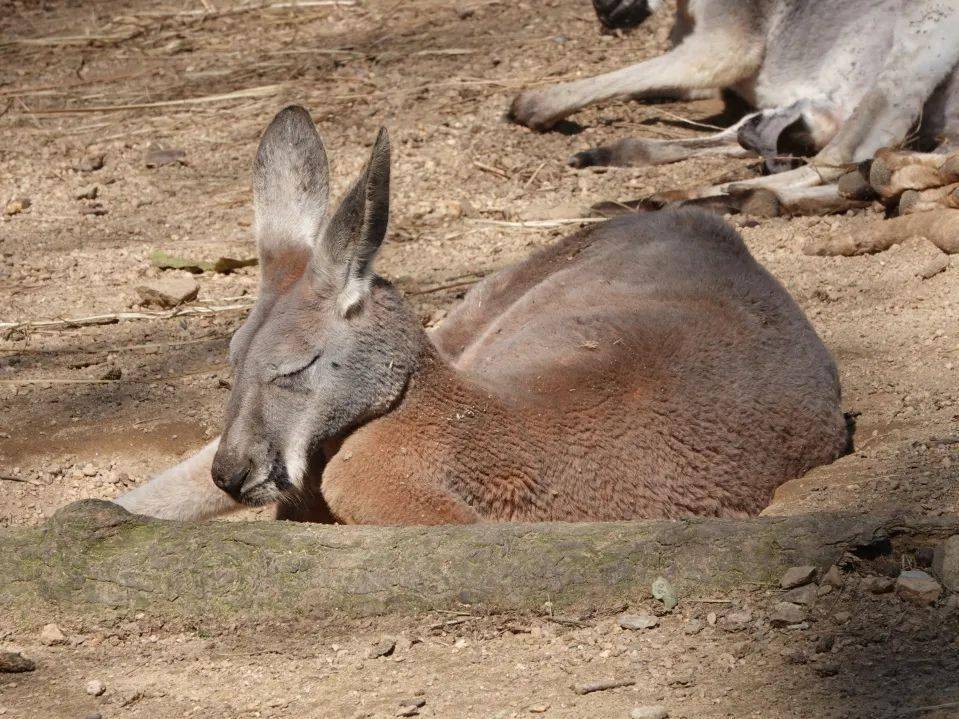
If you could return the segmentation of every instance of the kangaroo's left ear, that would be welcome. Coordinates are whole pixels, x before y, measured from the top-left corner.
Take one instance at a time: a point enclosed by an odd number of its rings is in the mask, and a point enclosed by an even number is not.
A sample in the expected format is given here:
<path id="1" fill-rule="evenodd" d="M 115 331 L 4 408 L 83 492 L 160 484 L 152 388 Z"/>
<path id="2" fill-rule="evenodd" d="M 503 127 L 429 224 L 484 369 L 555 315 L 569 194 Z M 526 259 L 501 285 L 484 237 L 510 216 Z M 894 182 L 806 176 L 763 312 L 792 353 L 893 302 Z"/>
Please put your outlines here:
<path id="1" fill-rule="evenodd" d="M 389 217 L 390 167 L 390 145 L 386 128 L 381 128 L 374 144 L 370 158 L 363 172 L 339 205 L 317 245 L 313 260 L 314 271 L 326 282 L 332 282 L 338 293 L 337 307 L 341 315 L 345 317 L 357 311 L 369 294 L 373 273 L 372 264 L 385 236 Z"/>

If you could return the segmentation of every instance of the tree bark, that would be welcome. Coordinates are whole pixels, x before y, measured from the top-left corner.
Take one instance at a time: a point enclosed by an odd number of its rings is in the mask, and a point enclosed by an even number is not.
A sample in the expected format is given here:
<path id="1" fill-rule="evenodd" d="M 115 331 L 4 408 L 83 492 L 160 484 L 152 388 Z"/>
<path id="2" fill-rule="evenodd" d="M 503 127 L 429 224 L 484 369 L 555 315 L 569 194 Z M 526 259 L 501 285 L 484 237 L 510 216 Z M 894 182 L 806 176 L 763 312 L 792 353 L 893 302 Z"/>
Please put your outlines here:
<path id="1" fill-rule="evenodd" d="M 90 500 L 66 506 L 43 527 L 0 529 L 0 606 L 7 618 L 21 627 L 43 624 L 52 616 L 91 621 L 137 610 L 167 621 L 224 623 L 292 618 L 358 617 L 386 613 L 412 613 L 469 606 L 485 611 L 538 611 L 549 601 L 555 611 L 603 610 L 650 597 L 650 585 L 659 575 L 670 579 L 682 598 L 691 599 L 749 585 L 776 585 L 788 566 L 813 564 L 825 569 L 846 552 L 869 546 L 895 552 L 936 545 L 959 532 L 959 518 L 905 518 L 827 514 L 733 520 L 699 518 L 608 523 L 500 524 L 436 527 L 393 527 L 327 526 L 280 522 L 213 522 L 193 524 L 153 520 L 131 514 L 109 502 Z"/>

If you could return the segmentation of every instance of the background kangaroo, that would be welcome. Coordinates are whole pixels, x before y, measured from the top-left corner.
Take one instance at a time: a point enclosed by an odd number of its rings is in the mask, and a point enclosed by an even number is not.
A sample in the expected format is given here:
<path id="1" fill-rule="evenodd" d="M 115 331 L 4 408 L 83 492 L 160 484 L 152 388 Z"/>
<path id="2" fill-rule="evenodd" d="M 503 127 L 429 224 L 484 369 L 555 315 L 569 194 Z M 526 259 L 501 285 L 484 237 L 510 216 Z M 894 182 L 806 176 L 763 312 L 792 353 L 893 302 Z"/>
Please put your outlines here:
<path id="1" fill-rule="evenodd" d="M 678 0 L 673 36 L 675 47 L 666 54 L 611 73 L 521 93 L 514 101 L 509 114 L 517 122 L 535 129 L 547 129 L 585 106 L 605 101 L 660 96 L 693 97 L 710 90 L 727 89 L 759 110 L 714 136 L 681 140 L 653 140 L 629 138 L 575 155 L 569 162 L 575 166 L 653 164 L 676 161 L 699 154 L 763 155 L 773 172 L 789 167 L 776 160 L 780 152 L 802 145 L 807 154 L 819 153 L 814 162 L 822 167 L 870 159 L 877 149 L 917 139 L 928 146 L 955 147 L 959 136 L 959 87 L 955 69 L 959 58 L 959 3 L 945 0 Z M 663 3 L 643 0 L 593 0 L 601 21 L 607 25 L 634 25 Z M 817 184 L 819 179 L 810 167 L 770 186 Z M 909 137 L 918 121 L 918 134 Z"/>
<path id="2" fill-rule="evenodd" d="M 306 110 L 290 106 L 279 113 L 261 139 L 254 169 L 255 230 L 261 257 L 262 282 L 257 304 L 230 344 L 235 377 L 222 437 L 196 455 L 117 501 L 131 511 L 165 517 L 201 518 L 244 504 L 284 503 L 280 516 L 358 523 L 442 523 L 490 520 L 606 520 L 695 514 L 733 516 L 759 512 L 777 485 L 839 455 L 847 441 L 834 362 L 795 303 L 774 279 L 752 259 L 736 232 L 712 216 L 688 210 L 622 218 L 584 230 L 481 282 L 430 339 L 397 290 L 372 272 L 372 262 L 385 234 L 389 207 L 389 144 L 381 130 L 368 165 L 335 212 L 328 213 L 328 164 L 323 145 Z"/>

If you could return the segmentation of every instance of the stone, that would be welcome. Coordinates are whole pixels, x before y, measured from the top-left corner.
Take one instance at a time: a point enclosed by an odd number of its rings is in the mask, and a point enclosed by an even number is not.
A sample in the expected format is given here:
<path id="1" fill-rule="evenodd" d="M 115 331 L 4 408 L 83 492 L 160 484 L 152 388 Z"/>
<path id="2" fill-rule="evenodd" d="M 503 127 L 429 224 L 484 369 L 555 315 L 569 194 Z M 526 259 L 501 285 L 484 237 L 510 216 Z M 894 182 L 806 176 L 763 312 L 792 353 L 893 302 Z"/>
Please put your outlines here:
<path id="1" fill-rule="evenodd" d="M 895 585 L 895 581 L 889 577 L 875 576 L 868 576 L 863 579 L 860 586 L 862 591 L 874 594 L 884 594 L 892 591 Z"/>
<path id="2" fill-rule="evenodd" d="M 954 592 L 959 592 L 959 535 L 954 535 L 948 539 L 941 545 L 936 548 L 933 557 L 933 569 L 947 589 Z"/>
<path id="3" fill-rule="evenodd" d="M 164 308 L 172 308 L 194 299 L 198 296 L 199 286 L 196 281 L 190 278 L 171 278 L 150 282 L 137 287 L 136 290 L 144 305 L 154 305 Z"/>
<path id="4" fill-rule="evenodd" d="M 77 164 L 75 168 L 77 171 L 87 173 L 96 171 L 100 169 L 104 166 L 105 155 L 101 154 L 92 154 L 84 158 Z"/>
<path id="5" fill-rule="evenodd" d="M 816 566 L 798 566 L 792 567 L 785 572 L 780 581 L 780 587 L 783 589 L 789 589 L 810 583 L 815 579 L 816 573 Z"/>
<path id="6" fill-rule="evenodd" d="M 85 686 L 85 691 L 88 695 L 97 697 L 102 695 L 106 692 L 106 687 L 104 683 L 97 679 L 88 681 Z"/>
<path id="7" fill-rule="evenodd" d="M 840 624 L 844 624 L 851 619 L 851 613 L 847 611 L 838 611 L 833 616 L 836 622 Z"/>
<path id="8" fill-rule="evenodd" d="M 730 612 L 723 618 L 722 627 L 727 631 L 741 631 L 746 629 L 748 625 L 752 622 L 753 618 L 752 612 L 747 609 L 742 609 Z"/>
<path id="9" fill-rule="evenodd" d="M 803 649 L 798 647 L 787 647 L 781 650 L 781 655 L 787 663 L 796 664 L 806 664 L 808 660 L 808 657 Z"/>
<path id="10" fill-rule="evenodd" d="M 669 713 L 667 709 L 661 705 L 647 705 L 633 708 L 630 712 L 630 719 L 668 719 Z"/>
<path id="11" fill-rule="evenodd" d="M 528 708 L 528 712 L 535 714 L 541 714 L 546 712 L 550 709 L 550 704 L 545 703 L 532 705 Z"/>
<path id="12" fill-rule="evenodd" d="M 741 641 L 743 642 L 738 642 L 732 646 L 731 651 L 732 655 L 737 659 L 741 659 L 751 653 L 753 644 L 751 641 Z"/>
<path id="13" fill-rule="evenodd" d="M 716 612 L 709 612 L 707 615 L 707 623 L 711 626 L 715 626 L 717 622 L 718 618 Z"/>
<path id="14" fill-rule="evenodd" d="M 34 671 L 36 667 L 35 662 L 28 658 L 23 656 L 18 652 L 0 651 L 0 673 L 21 673 Z"/>
<path id="15" fill-rule="evenodd" d="M 664 607 L 667 611 L 671 611 L 678 603 L 678 596 L 676 590 L 668 580 L 662 577 L 658 577 L 652 584 L 651 591 L 654 598 L 662 602 Z"/>
<path id="16" fill-rule="evenodd" d="M 799 606 L 795 604 L 787 602 L 778 602 L 770 615 L 770 623 L 775 627 L 783 627 L 800 623 L 804 621 L 805 617 L 803 609 Z"/>
<path id="17" fill-rule="evenodd" d="M 922 279 L 929 279 L 933 277 L 948 268 L 950 264 L 950 260 L 949 256 L 941 252 L 930 258 L 920 265 L 915 274 Z"/>
<path id="18" fill-rule="evenodd" d="M 367 649 L 367 658 L 376 658 L 388 656 L 392 654 L 396 646 L 396 641 L 393 637 L 385 636 L 375 642 Z"/>
<path id="19" fill-rule="evenodd" d="M 697 619 L 691 619 L 685 624 L 684 628 L 684 632 L 688 635 L 695 635 L 701 632 L 704 628 L 704 624 L 701 620 Z"/>
<path id="20" fill-rule="evenodd" d="M 844 578 L 841 571 L 838 566 L 832 565 L 823 576 L 821 584 L 825 586 L 830 586 L 837 589 L 841 589 L 844 585 Z"/>
<path id="21" fill-rule="evenodd" d="M 834 661 L 829 660 L 816 663 L 813 668 L 816 674 L 823 677 L 830 677 L 838 674 L 840 668 L 838 664 Z"/>
<path id="22" fill-rule="evenodd" d="M 786 602 L 807 606 L 812 606 L 816 602 L 818 595 L 818 587 L 814 584 L 807 584 L 807 585 L 796 587 L 784 593 L 782 599 Z"/>
<path id="23" fill-rule="evenodd" d="M 41 644 L 48 646 L 68 644 L 67 638 L 58 625 L 51 623 L 44 626 L 41 631 L 39 638 Z"/>
<path id="24" fill-rule="evenodd" d="M 922 570 L 909 570 L 901 573 L 895 583 L 896 593 L 900 599 L 919 605 L 925 605 L 934 604 L 939 598 L 942 592 L 942 587 L 932 576 Z"/>
<path id="25" fill-rule="evenodd" d="M 11 216 L 19 214 L 31 206 L 31 200 L 27 198 L 16 198 L 7 203 L 4 209 L 4 215 Z"/>
<path id="26" fill-rule="evenodd" d="M 96 199 L 99 193 L 99 186 L 95 184 L 79 189 L 74 196 L 78 200 L 92 200 Z"/>
<path id="27" fill-rule="evenodd" d="M 647 614 L 634 615 L 628 614 L 622 614 L 617 619 L 618 624 L 621 628 L 629 630 L 644 630 L 654 628 L 659 624 L 659 620 L 654 616 Z"/>

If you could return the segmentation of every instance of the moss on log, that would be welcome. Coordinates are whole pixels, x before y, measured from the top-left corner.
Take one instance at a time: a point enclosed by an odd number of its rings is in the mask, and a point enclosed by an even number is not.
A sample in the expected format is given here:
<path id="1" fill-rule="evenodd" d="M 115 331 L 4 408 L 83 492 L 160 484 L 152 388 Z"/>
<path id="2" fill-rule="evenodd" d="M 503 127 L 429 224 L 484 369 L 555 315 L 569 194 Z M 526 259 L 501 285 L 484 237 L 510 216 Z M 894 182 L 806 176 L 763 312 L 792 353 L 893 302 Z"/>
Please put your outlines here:
<path id="1" fill-rule="evenodd" d="M 683 597 L 694 597 L 753 584 L 775 584 L 788 566 L 813 564 L 826 568 L 845 552 L 867 546 L 904 547 L 933 546 L 959 531 L 959 517 L 914 519 L 826 514 L 734 520 L 696 519 L 574 524 L 489 524 L 469 526 L 395 528 L 311 525 L 282 522 L 216 522 L 192 524 L 154 520 L 132 515 L 110 502 L 82 501 L 64 508 L 42 527 L 0 530 L 0 604 L 19 625 L 39 624 L 53 615 L 85 620 L 138 610 L 166 620 L 219 622 L 420 612 L 469 605 L 488 611 L 537 611 L 549 600 L 556 610 L 605 609 L 649 596 L 650 583 L 660 574 L 669 578 Z"/>

